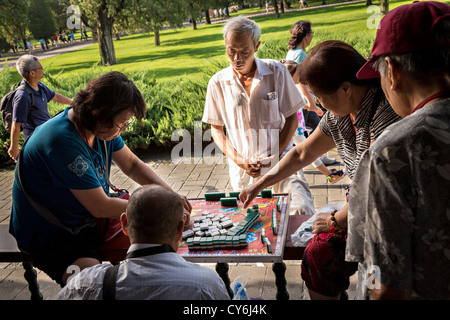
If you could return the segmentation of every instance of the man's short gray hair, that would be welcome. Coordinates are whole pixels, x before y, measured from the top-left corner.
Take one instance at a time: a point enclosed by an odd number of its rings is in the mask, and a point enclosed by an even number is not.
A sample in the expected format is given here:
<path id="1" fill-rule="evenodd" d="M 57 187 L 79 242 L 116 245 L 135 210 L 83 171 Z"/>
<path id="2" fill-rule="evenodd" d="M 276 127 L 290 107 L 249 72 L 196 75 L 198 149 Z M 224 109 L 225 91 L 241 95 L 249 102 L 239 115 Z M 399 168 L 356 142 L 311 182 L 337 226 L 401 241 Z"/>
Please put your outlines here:
<path id="1" fill-rule="evenodd" d="M 246 33 L 252 36 L 253 43 L 256 48 L 261 36 L 261 30 L 257 23 L 249 19 L 244 16 L 237 16 L 228 21 L 224 27 L 223 31 L 223 35 L 226 42 L 227 34 L 240 33 Z"/>
<path id="2" fill-rule="evenodd" d="M 23 55 L 17 60 L 16 64 L 16 68 L 18 72 L 24 79 L 28 79 L 30 74 L 30 71 L 36 68 L 37 63 L 39 60 L 38 58 L 32 55 Z"/>

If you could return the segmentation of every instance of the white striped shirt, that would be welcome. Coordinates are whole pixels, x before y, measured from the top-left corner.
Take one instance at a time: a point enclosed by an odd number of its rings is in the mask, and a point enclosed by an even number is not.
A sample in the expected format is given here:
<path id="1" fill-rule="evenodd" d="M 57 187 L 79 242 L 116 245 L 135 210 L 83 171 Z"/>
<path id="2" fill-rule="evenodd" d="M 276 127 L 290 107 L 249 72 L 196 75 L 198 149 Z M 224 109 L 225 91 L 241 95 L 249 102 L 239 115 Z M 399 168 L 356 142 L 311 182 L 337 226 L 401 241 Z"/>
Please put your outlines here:
<path id="1" fill-rule="evenodd" d="M 354 122 L 353 124 L 350 115 L 343 117 L 333 115 L 329 112 L 325 113 L 320 122 L 319 127 L 324 134 L 332 137 L 336 145 L 339 156 L 343 161 L 348 175 L 352 180 L 362 154 L 378 137 L 388 126 L 400 120 L 402 118 L 396 114 L 386 99 L 380 87 L 371 86 L 368 91 L 362 103 Z"/>

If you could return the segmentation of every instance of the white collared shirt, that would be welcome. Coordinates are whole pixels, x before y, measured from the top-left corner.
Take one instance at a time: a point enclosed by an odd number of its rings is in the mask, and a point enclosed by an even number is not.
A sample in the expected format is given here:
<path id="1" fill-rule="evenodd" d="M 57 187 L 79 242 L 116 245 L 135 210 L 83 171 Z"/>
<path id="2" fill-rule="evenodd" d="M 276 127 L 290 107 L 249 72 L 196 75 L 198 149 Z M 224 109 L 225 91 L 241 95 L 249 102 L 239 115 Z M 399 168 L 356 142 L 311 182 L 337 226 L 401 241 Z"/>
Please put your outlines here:
<path id="1" fill-rule="evenodd" d="M 213 125 L 225 126 L 227 137 L 232 145 L 242 158 L 253 160 L 269 155 L 278 155 L 278 145 L 279 135 L 285 123 L 285 119 L 295 113 L 305 105 L 304 101 L 291 76 L 286 67 L 277 60 L 254 58 L 257 66 L 249 96 L 230 66 L 220 71 L 211 78 L 208 85 L 204 112 L 202 121 Z M 250 176 L 246 175 L 245 171 L 229 160 L 230 178 L 233 189 L 238 190 L 253 182 Z M 268 94 L 276 92 L 276 99 L 268 100 Z M 293 147 L 292 139 L 284 153 Z"/>

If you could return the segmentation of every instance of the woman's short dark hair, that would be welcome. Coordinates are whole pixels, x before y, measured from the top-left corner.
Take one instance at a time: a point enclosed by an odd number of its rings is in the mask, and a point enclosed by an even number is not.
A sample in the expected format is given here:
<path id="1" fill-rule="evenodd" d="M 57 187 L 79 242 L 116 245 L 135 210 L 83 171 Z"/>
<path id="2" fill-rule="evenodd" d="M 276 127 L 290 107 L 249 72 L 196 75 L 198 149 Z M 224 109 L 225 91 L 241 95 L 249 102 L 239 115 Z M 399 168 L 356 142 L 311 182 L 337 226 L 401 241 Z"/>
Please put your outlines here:
<path id="1" fill-rule="evenodd" d="M 298 21 L 292 26 L 290 30 L 291 36 L 288 43 L 288 49 L 294 49 L 296 48 L 298 44 L 300 44 L 304 37 L 312 32 L 311 24 L 310 21 L 305 20 L 302 20 Z"/>
<path id="2" fill-rule="evenodd" d="M 140 120 L 146 115 L 146 105 L 143 97 L 133 82 L 120 72 L 112 71 L 92 80 L 88 83 L 85 89 L 79 91 L 75 96 L 73 100 L 72 105 L 75 117 L 75 121 L 79 122 L 84 128 L 90 131 L 95 131 L 99 125 L 110 127 L 114 127 L 114 118 L 119 114 L 126 111 L 131 111 L 136 118 Z"/>
<path id="3" fill-rule="evenodd" d="M 329 40 L 318 44 L 312 49 L 297 69 L 296 76 L 301 83 L 311 85 L 328 94 L 332 94 L 345 82 L 349 82 L 353 84 L 360 85 L 371 83 L 375 83 L 373 79 L 367 80 L 359 80 L 356 76 L 356 74 L 366 61 L 353 47 L 341 41 L 335 40 Z"/>

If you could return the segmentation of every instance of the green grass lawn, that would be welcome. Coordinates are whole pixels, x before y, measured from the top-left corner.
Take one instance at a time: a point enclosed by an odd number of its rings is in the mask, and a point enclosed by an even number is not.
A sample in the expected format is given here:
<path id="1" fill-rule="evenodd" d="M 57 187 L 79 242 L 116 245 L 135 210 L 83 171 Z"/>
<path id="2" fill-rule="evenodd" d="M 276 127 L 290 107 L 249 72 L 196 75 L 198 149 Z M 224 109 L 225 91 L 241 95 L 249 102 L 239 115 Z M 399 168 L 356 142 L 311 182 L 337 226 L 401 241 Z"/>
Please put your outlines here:
<path id="1" fill-rule="evenodd" d="M 202 67 L 207 66 L 209 60 L 225 59 L 225 50 L 222 32 L 224 22 L 208 25 L 198 25 L 197 31 L 190 27 L 161 31 L 161 46 L 155 46 L 153 34 L 142 34 L 126 36 L 114 42 L 117 60 L 117 64 L 109 67 L 103 67 L 105 71 L 115 70 L 125 72 L 133 72 L 143 70 L 150 70 L 155 72 L 158 81 L 180 77 L 186 77 L 196 74 Z M 376 30 L 367 28 L 366 22 L 370 15 L 364 2 L 333 7 L 322 8 L 286 13 L 277 19 L 273 15 L 254 18 L 262 30 L 261 45 L 268 41 L 278 40 L 287 43 L 289 36 L 289 29 L 297 20 L 306 19 L 311 20 L 315 33 L 311 47 L 319 41 L 330 39 L 338 39 L 346 41 L 353 45 L 365 56 L 369 56 Z M 98 45 L 94 45 L 84 49 L 43 60 L 42 64 L 53 76 L 63 70 L 59 77 L 64 78 L 69 78 L 79 71 L 84 71 L 100 61 Z M 411 1 L 391 1 L 390 8 L 391 9 Z M 254 10 L 259 8 L 246 9 Z"/>
<path id="2" fill-rule="evenodd" d="M 151 145 L 170 147 L 174 142 L 171 138 L 176 129 L 186 129 L 192 134 L 194 130 L 195 122 L 201 120 L 208 81 L 213 74 L 228 65 L 222 33 L 224 22 L 210 25 L 199 25 L 197 31 L 190 27 L 161 31 L 161 46 L 155 46 L 153 34 L 137 34 L 124 37 L 114 42 L 117 60 L 117 65 L 105 67 L 99 65 L 100 58 L 98 44 L 69 53 L 42 60 L 46 75 L 42 81 L 56 91 L 72 98 L 78 91 L 86 86 L 87 81 L 109 71 L 121 71 L 133 80 L 143 95 L 149 111 L 142 124 L 134 123 L 122 136 L 130 148 L 134 151 L 147 148 Z M 262 29 L 261 45 L 256 55 L 261 58 L 271 58 L 279 60 L 286 56 L 290 28 L 296 21 L 305 19 L 312 22 L 314 34 L 310 49 L 316 44 L 325 40 L 342 40 L 353 46 L 365 57 L 369 58 L 376 30 L 368 28 L 367 21 L 373 12 L 368 12 L 364 2 L 321 8 L 317 8 L 286 13 L 277 19 L 274 15 L 262 16 L 253 18 Z M 0 72 L 0 94 L 6 93 L 13 82 L 17 82 L 21 79 L 14 67 L 6 72 Z M 52 116 L 65 107 L 51 101 L 49 110 Z M 9 140 L 9 136 L 0 126 L 0 145 Z M 390 10 L 410 1 L 390 1 Z M 0 158 L 7 158 L 6 149 L 0 149 Z M 241 12 L 258 12 L 260 8 L 251 8 Z M 201 124 L 204 131 L 209 127 L 205 124 Z"/>

